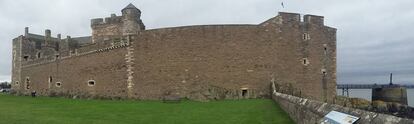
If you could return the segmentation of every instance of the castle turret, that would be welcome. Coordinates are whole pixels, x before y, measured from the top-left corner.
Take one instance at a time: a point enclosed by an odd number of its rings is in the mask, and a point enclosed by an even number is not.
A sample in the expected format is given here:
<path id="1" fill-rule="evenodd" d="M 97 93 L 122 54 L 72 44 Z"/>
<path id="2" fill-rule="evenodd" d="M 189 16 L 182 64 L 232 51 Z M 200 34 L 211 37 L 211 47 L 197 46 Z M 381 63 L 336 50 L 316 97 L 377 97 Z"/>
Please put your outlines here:
<path id="1" fill-rule="evenodd" d="M 59 48 L 58 47 L 57 43 L 58 43 L 57 39 L 52 37 L 51 34 L 51 30 L 46 28 L 44 38 L 44 42 L 43 46 L 45 46 L 41 48 L 37 55 L 39 59 L 40 58 L 44 58 L 50 60 L 55 58 L 55 55 Z"/>
<path id="2" fill-rule="evenodd" d="M 57 34 L 57 42 L 55 42 L 55 47 L 56 51 L 59 51 L 60 49 L 61 38 L 61 34 Z"/>
<path id="3" fill-rule="evenodd" d="M 132 4 L 130 4 L 123 9 L 122 8 L 123 25 L 123 29 L 122 31 L 123 35 L 127 35 L 134 34 L 142 30 L 145 30 L 145 27 L 140 18 L 141 16 L 141 11 Z"/>
<path id="4" fill-rule="evenodd" d="M 25 27 L 25 32 L 24 36 L 27 37 L 28 37 L 29 31 L 29 27 Z"/>
<path id="5" fill-rule="evenodd" d="M 45 47 L 49 47 L 54 48 L 54 44 L 52 40 L 51 34 L 51 30 L 47 29 L 45 31 L 45 44 L 44 42 Z"/>
<path id="6" fill-rule="evenodd" d="M 141 15 L 141 11 L 132 4 L 131 3 L 129 4 L 124 8 L 121 10 L 123 16 L 129 15 L 128 16 L 133 18 L 130 19 L 139 19 Z"/>
<path id="7" fill-rule="evenodd" d="M 141 16 L 141 11 L 133 5 L 131 4 L 130 4 L 121 10 L 122 14 L 122 16 L 117 16 L 113 14 L 112 13 L 110 17 L 102 18 L 96 18 L 91 20 L 92 36 L 92 43 L 97 43 L 107 45 L 111 44 L 113 42 L 112 39 L 120 39 L 124 35 L 129 35 L 136 34 L 141 31 L 146 29 L 140 18 Z"/>

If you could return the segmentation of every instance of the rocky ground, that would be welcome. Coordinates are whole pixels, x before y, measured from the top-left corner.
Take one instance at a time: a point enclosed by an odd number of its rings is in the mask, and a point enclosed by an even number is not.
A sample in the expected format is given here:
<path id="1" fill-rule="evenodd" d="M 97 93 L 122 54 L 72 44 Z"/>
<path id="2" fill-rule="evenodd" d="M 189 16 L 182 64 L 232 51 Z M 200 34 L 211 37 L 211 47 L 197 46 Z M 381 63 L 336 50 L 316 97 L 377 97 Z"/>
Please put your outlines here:
<path id="1" fill-rule="evenodd" d="M 380 101 L 371 101 L 359 98 L 350 98 L 342 96 L 337 96 L 334 104 L 337 104 L 342 106 L 355 108 L 381 113 L 388 114 L 400 117 L 413 119 L 414 117 L 414 108 L 407 105 L 405 105 L 397 103 Z"/>

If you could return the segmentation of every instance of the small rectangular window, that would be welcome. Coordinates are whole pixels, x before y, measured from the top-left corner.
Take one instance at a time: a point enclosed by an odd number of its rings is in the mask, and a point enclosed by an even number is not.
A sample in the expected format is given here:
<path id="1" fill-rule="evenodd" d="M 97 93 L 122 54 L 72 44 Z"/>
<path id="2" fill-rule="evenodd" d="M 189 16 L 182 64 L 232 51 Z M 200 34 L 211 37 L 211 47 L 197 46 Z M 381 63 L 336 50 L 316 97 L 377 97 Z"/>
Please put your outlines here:
<path id="1" fill-rule="evenodd" d="M 24 57 L 24 61 L 28 61 L 29 56 L 24 56 L 23 59 Z"/>
<path id="2" fill-rule="evenodd" d="M 310 40 L 310 35 L 308 33 L 304 33 L 303 36 L 303 40 Z"/>
<path id="3" fill-rule="evenodd" d="M 95 80 L 89 80 L 88 82 L 88 86 L 95 86 Z"/>
<path id="4" fill-rule="evenodd" d="M 57 87 L 61 87 L 62 85 L 62 83 L 60 82 L 56 82 L 55 86 Z"/>

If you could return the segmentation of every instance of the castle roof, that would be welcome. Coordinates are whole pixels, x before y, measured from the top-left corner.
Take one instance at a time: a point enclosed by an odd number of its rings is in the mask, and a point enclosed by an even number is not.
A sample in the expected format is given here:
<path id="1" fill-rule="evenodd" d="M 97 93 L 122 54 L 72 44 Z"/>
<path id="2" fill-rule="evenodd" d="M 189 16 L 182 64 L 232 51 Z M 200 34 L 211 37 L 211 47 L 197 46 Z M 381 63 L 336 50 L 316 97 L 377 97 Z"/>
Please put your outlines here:
<path id="1" fill-rule="evenodd" d="M 87 36 L 83 37 L 75 37 L 70 39 L 73 41 L 77 41 L 79 45 L 89 44 L 92 43 L 92 37 L 90 36 Z M 36 34 L 29 33 L 27 37 L 27 38 L 37 41 L 43 41 L 45 38 L 45 36 Z M 52 37 L 51 36 L 52 41 L 58 41 L 58 38 Z M 63 41 L 67 39 L 62 39 L 62 41 Z"/>
<path id="2" fill-rule="evenodd" d="M 81 45 L 88 44 L 92 43 L 92 37 L 90 36 L 87 36 L 83 37 L 76 37 L 71 39 L 74 40 L 79 41 L 77 42 Z"/>
<path id="3" fill-rule="evenodd" d="M 127 9 L 135 9 L 139 11 L 141 11 L 131 3 L 129 4 L 124 8 L 120 11 L 123 11 Z"/>
<path id="4" fill-rule="evenodd" d="M 45 38 L 45 36 L 36 34 L 28 33 L 28 34 L 27 38 L 31 39 L 44 40 Z M 57 38 L 53 37 L 50 38 L 53 40 L 59 40 Z"/>

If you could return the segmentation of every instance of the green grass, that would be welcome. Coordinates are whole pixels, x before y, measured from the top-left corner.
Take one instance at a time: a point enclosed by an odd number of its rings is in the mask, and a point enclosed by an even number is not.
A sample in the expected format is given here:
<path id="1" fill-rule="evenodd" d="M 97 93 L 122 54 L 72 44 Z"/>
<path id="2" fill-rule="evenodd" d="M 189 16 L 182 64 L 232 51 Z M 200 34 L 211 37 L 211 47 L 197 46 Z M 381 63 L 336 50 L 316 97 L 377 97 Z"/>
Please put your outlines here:
<path id="1" fill-rule="evenodd" d="M 159 101 L 137 101 L 129 100 L 121 101 L 99 100 L 77 100 L 61 98 L 56 98 L 40 97 L 34 98 L 22 96 L 13 96 L 0 94 L 0 123 L 21 124 L 111 124 L 120 124 L 124 123 L 143 124 L 279 124 L 285 124 L 294 123 L 288 116 L 276 103 L 268 99 L 232 100 L 206 102 L 184 101 L 177 103 L 163 103 Z"/>

